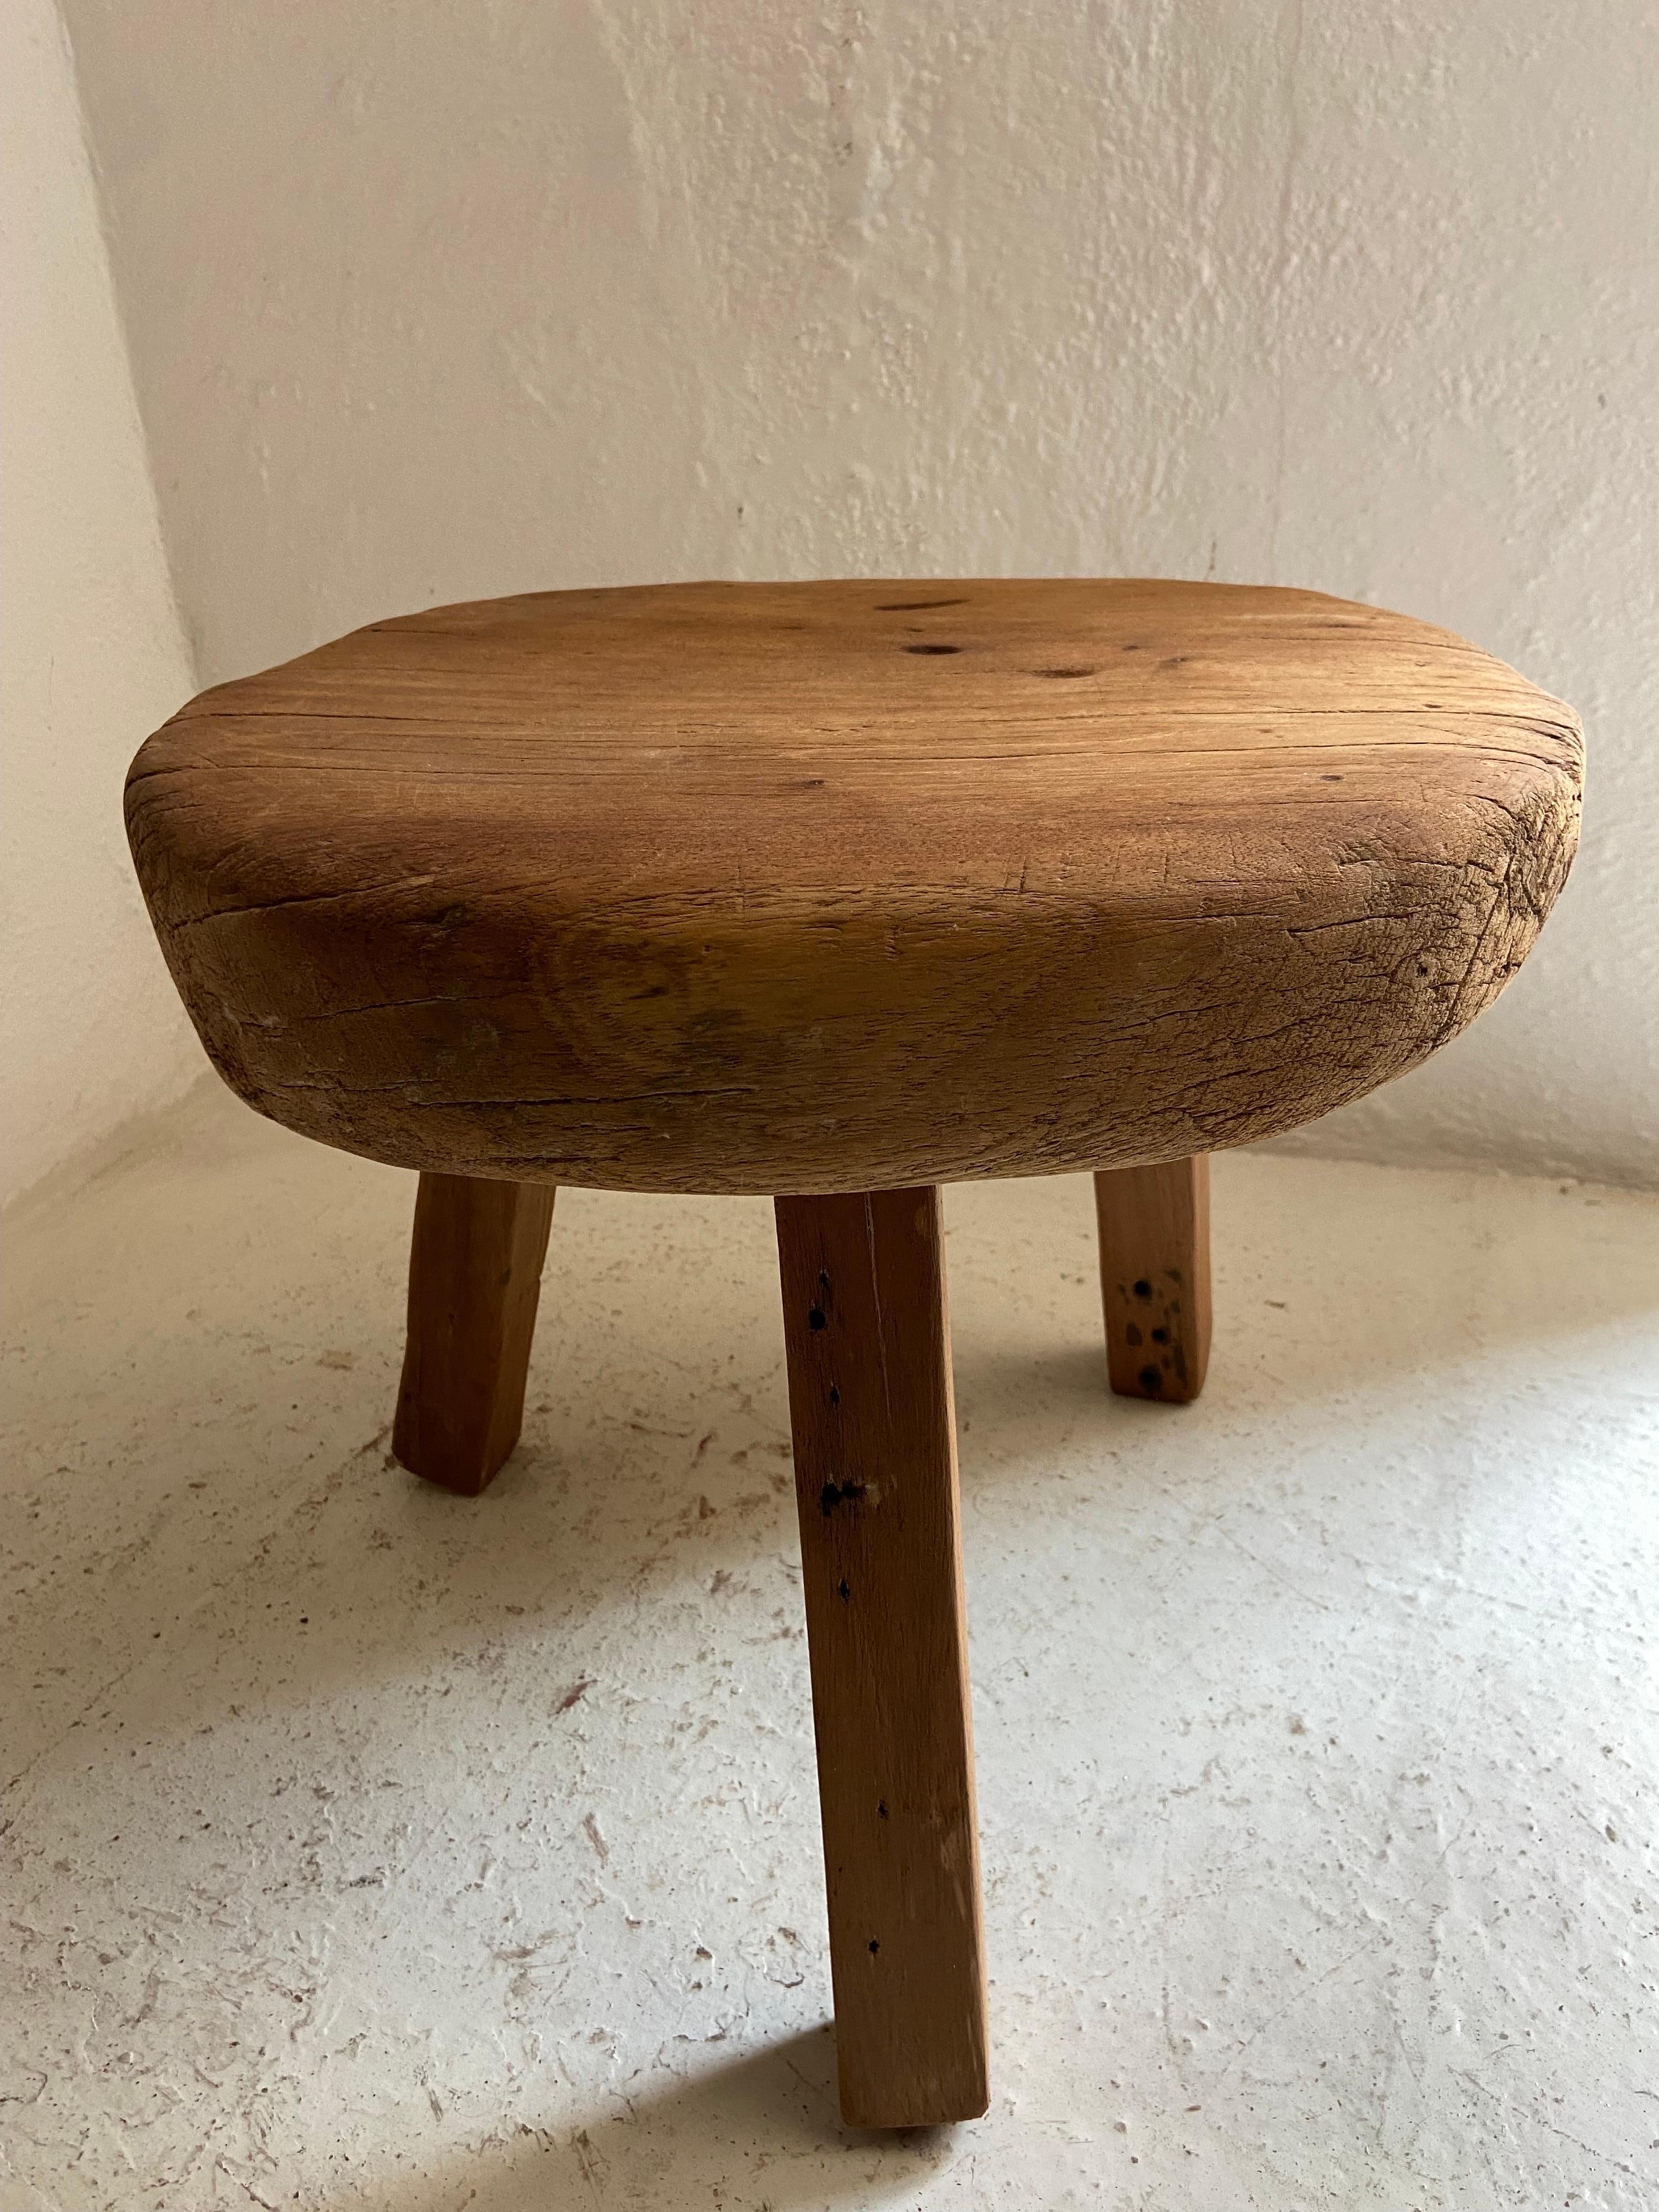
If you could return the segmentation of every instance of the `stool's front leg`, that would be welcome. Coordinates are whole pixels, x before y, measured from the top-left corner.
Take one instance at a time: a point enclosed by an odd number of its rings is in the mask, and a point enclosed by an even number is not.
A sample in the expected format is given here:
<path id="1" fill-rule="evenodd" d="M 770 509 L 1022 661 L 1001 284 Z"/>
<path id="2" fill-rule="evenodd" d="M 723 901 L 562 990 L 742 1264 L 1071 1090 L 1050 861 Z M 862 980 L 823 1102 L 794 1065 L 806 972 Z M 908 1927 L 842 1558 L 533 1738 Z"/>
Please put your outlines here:
<path id="1" fill-rule="evenodd" d="M 854 2126 L 912 2126 L 977 2117 L 988 2106 L 986 2002 L 960 1547 L 956 1443 L 939 1191 L 930 1187 L 860 1195 L 779 1199 L 776 1212 L 826 1870 L 842 2111 Z"/>
<path id="2" fill-rule="evenodd" d="M 405 1468 L 440 1486 L 468 1496 L 480 1493 L 511 1452 L 520 1433 L 529 1355 L 556 1194 L 555 1187 L 422 1173 L 417 1191 L 410 1259 L 406 1349 L 392 1438 L 393 1453 Z"/>
<path id="3" fill-rule="evenodd" d="M 1209 1156 L 1201 1155 L 1160 1165 L 1097 1172 L 1094 1177 L 1099 1238 L 1100 1272 L 1111 1389 L 1119 1394 L 1183 1402 L 1197 1398 L 1205 1380 L 1211 1337 Z"/>

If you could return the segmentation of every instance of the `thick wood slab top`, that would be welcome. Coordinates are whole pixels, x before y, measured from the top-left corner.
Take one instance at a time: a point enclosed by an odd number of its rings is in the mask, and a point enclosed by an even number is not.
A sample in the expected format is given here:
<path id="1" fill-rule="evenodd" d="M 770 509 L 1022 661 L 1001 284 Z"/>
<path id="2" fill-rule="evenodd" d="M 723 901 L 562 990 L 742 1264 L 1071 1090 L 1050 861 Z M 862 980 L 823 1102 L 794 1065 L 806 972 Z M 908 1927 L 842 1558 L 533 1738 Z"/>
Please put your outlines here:
<path id="1" fill-rule="evenodd" d="M 1405 617 L 1307 592 L 1144 580 L 701 585 L 546 594 L 444 609 L 372 626 L 278 669 L 202 694 L 142 748 L 127 784 L 132 850 L 171 968 L 215 1064 L 249 1103 L 320 1139 L 410 1166 L 639 1188 L 819 1192 L 1176 1158 L 1289 1128 L 1420 1060 L 1486 1006 L 1526 953 L 1567 871 L 1576 834 L 1582 744 L 1571 712 L 1470 644 Z"/>

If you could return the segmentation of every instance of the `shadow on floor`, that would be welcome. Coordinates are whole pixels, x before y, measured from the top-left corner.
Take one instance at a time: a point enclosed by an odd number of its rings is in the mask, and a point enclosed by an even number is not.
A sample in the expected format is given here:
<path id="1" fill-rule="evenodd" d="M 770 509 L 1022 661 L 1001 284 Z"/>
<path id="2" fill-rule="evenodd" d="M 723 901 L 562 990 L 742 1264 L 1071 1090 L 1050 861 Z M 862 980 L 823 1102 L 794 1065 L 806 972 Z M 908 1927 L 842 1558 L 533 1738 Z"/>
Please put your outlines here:
<path id="1" fill-rule="evenodd" d="M 838 2119 L 834 2038 L 828 2024 L 716 2065 L 696 2077 L 617 2101 L 601 2115 L 544 2131 L 526 2123 L 407 2184 L 365 2197 L 380 2212 L 447 2212 L 463 2202 L 471 2212 L 530 2212 L 583 2203 L 636 2207 L 639 2212 L 681 2212 L 688 2204 L 763 2202 L 770 2212 L 793 2212 L 868 2199 L 873 2184 L 884 2193 L 915 2186 L 950 2162 L 961 2133 L 948 2127 L 879 2133 L 848 2130 Z"/>
<path id="2" fill-rule="evenodd" d="M 799 1591 L 781 1576 L 797 1543 L 769 1207 L 757 1201 L 612 1200 L 574 1191 L 557 1212 L 523 1445 L 482 1500 L 434 1492 L 389 1462 L 410 1182 L 243 1121 L 208 1118 L 173 1155 L 131 1163 L 36 1225 L 46 1302 L 18 1302 L 38 1346 L 18 1404 L 55 1565 L 32 1595 L 43 1686 L 19 1766 L 86 1710 L 101 1682 L 166 1668 L 179 1624 L 208 1607 L 244 1646 L 271 1656 L 265 1692 L 295 1702 L 392 1674 L 432 1677 L 445 1633 L 466 1648 L 554 1630 L 584 1650 L 618 1606 L 690 1604 L 722 1638 L 763 1627 L 781 1601 L 799 1629 Z M 1607 1355 L 1659 1308 L 1659 1202 L 1573 1186 L 1238 1156 L 1216 1167 L 1217 1334 L 1208 1389 L 1191 1408 L 1114 1399 L 1107 1384 L 1086 1177 L 953 1188 L 947 1201 L 963 1482 L 972 1515 L 1069 1458 L 1089 1457 L 1102 1502 L 1192 1482 L 1221 1510 L 1238 1439 L 1282 1424 L 1291 1451 L 1337 1418 L 1362 1449 L 1372 1411 L 1403 1391 L 1465 1415 L 1543 1358 L 1559 1373 L 1599 1346 L 1595 1392 L 1641 1388 L 1640 1362 Z M 208 1676 L 167 1681 L 167 1725 L 197 1725 L 215 1703 Z M 53 1646 L 84 1641 L 84 1667 L 64 1668 Z"/>

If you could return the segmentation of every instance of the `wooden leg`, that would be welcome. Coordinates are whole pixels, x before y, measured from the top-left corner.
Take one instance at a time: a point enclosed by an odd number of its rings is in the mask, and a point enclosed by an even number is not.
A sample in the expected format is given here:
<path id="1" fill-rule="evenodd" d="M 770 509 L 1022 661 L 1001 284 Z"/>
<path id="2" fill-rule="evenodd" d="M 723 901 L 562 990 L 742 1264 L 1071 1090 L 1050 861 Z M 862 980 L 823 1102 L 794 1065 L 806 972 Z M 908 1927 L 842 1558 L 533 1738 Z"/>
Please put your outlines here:
<path id="1" fill-rule="evenodd" d="M 954 1415 L 939 1191 L 930 1187 L 861 1195 L 778 1199 L 776 1212 L 824 1848 L 842 2111 L 853 2126 L 915 2126 L 978 2117 L 988 2106 L 986 2001 L 961 1560 Z"/>
<path id="2" fill-rule="evenodd" d="M 1185 1403 L 1197 1398 L 1205 1381 L 1212 1327 L 1209 1243 L 1209 1159 L 1203 1155 L 1165 1164 L 1099 1172 L 1095 1176 L 1101 1279 L 1111 1389 L 1118 1394 Z"/>
<path id="3" fill-rule="evenodd" d="M 393 1453 L 406 1468 L 437 1485 L 465 1495 L 480 1494 L 512 1450 L 520 1433 L 529 1355 L 555 1198 L 554 1187 L 422 1173 L 416 1196 L 410 1261 L 406 1348 L 392 1439 Z"/>

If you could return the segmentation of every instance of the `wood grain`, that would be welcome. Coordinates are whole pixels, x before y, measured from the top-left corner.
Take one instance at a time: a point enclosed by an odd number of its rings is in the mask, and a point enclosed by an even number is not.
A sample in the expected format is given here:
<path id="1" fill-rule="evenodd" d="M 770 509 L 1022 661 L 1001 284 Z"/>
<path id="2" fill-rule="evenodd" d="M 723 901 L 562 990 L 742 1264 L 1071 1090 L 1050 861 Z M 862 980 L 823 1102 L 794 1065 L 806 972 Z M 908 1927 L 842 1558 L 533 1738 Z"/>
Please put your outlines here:
<path id="1" fill-rule="evenodd" d="M 1581 747 L 1574 715 L 1493 659 L 1431 625 L 1309 592 L 1193 584 L 1064 580 L 691 586 L 548 594 L 441 610 L 374 625 L 279 669 L 203 694 L 140 750 L 126 792 L 132 851 L 167 959 L 215 1066 L 250 1104 L 311 1136 L 376 1158 L 442 1171 L 647 1189 L 805 1193 L 1154 1162 L 1258 1139 L 1318 1115 L 1419 1061 L 1487 1004 L 1525 955 L 1566 872 L 1577 832 Z"/>
<path id="2" fill-rule="evenodd" d="M 977 2117 L 988 2105 L 986 2006 L 952 1395 L 939 1194 L 932 1188 L 777 1201 L 776 1215 L 820 1789 L 842 2115 L 855 2126 L 911 2126 Z"/>
<path id="3" fill-rule="evenodd" d="M 1099 1264 L 1111 1389 L 1118 1394 L 1186 1403 L 1200 1395 L 1207 1370 L 1212 1330 L 1209 1159 L 1201 1155 L 1183 1161 L 1097 1173 L 1094 1178 L 1099 1240 Z"/>
<path id="4" fill-rule="evenodd" d="M 410 1257 L 406 1348 L 392 1437 L 394 1455 L 411 1472 L 462 1495 L 480 1494 L 512 1451 L 520 1434 L 539 1286 L 556 1197 L 555 1188 L 423 1173 L 417 1190 Z"/>

